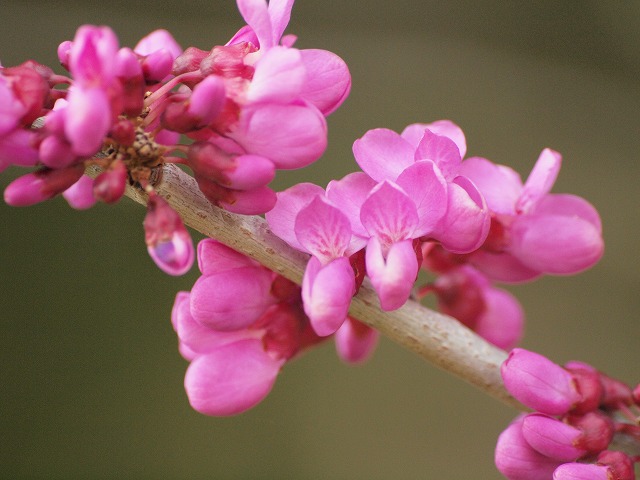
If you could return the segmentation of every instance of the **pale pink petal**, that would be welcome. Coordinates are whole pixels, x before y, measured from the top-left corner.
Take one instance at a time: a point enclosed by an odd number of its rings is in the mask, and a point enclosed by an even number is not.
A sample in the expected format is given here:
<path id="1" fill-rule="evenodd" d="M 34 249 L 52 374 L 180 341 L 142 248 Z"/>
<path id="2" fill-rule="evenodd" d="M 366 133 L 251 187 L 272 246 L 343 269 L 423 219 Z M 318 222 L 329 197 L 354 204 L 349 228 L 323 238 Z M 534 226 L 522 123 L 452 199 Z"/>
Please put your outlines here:
<path id="1" fill-rule="evenodd" d="M 500 348 L 506 350 L 512 349 L 522 338 L 524 331 L 524 312 L 518 301 L 507 291 L 495 288 L 488 288 L 483 293 L 485 306 L 485 310 L 477 320 L 474 330 L 481 337 Z"/>
<path id="2" fill-rule="evenodd" d="M 305 80 L 306 74 L 301 55 L 299 50 L 276 46 L 264 53 L 255 66 L 255 72 L 246 94 L 248 102 L 261 102 L 288 103 L 299 97 Z"/>
<path id="3" fill-rule="evenodd" d="M 342 104 L 349 94 L 351 86 L 351 77 L 347 65 L 340 57 L 329 51 L 314 49 L 306 49 L 300 51 L 306 74 L 306 79 L 302 88 L 301 96 L 315 106 L 326 116 L 333 112 Z"/>
<path id="4" fill-rule="evenodd" d="M 461 162 L 460 152 L 456 144 L 452 140 L 445 136 L 441 136 L 434 133 L 427 129 L 424 134 L 415 152 L 415 161 L 426 160 L 431 160 L 436 164 L 446 179 L 450 181 L 456 176 Z"/>
<path id="5" fill-rule="evenodd" d="M 483 198 L 472 183 L 465 177 L 456 177 L 453 182 L 448 184 L 448 207 L 445 215 L 435 227 L 431 236 L 442 244 L 444 248 L 453 253 L 465 254 L 477 250 L 484 242 L 488 235 L 491 221 L 488 209 Z"/>
<path id="6" fill-rule="evenodd" d="M 242 145 L 248 153 L 261 155 L 272 160 L 278 169 L 292 169 L 304 167 L 315 161 L 324 153 L 327 143 L 327 127 L 325 117 L 313 106 L 294 104 L 290 105 L 264 104 L 266 105 L 254 105 L 243 109 L 238 123 L 229 136 Z"/>
<path id="7" fill-rule="evenodd" d="M 569 194 L 548 194 L 537 204 L 531 213 L 540 215 L 545 214 L 549 214 L 570 217 L 577 217 L 582 219 L 593 225 L 600 233 L 602 230 L 600 215 L 594 206 L 581 197 Z"/>
<path id="8" fill-rule="evenodd" d="M 385 180 L 373 190 L 362 206 L 360 214 L 361 221 L 370 236 L 378 238 L 383 245 L 387 246 L 397 241 L 414 238 L 413 234 L 418 226 L 419 219 L 415 204 L 403 190 L 395 184 Z"/>
<path id="9" fill-rule="evenodd" d="M 478 157 L 472 157 L 462 162 L 458 170 L 458 174 L 469 178 L 476 186 L 481 193 L 490 209 L 494 212 L 504 214 L 515 214 L 515 205 L 522 191 L 522 183 L 519 175 L 509 167 L 497 165 L 486 159 Z"/>
<path id="10" fill-rule="evenodd" d="M 354 172 L 346 176 L 340 180 L 332 180 L 327 187 L 327 197 L 331 200 L 334 205 L 339 205 L 341 209 L 351 221 L 351 227 L 354 234 L 364 237 L 368 235 L 360 220 L 360 212 L 362 205 L 371 191 L 377 184 L 376 182 L 363 172 Z"/>
<path id="11" fill-rule="evenodd" d="M 543 150 L 528 178 L 524 185 L 521 195 L 516 204 L 516 211 L 520 213 L 526 213 L 533 209 L 538 202 L 547 194 L 549 193 L 558 175 L 561 165 L 561 156 L 559 153 L 547 148 Z"/>
<path id="12" fill-rule="evenodd" d="M 256 267 L 259 265 L 254 260 L 213 239 L 208 238 L 200 241 L 197 247 L 197 251 L 198 265 L 201 272 L 205 276 L 224 271 L 244 267 Z"/>
<path id="13" fill-rule="evenodd" d="M 274 46 L 273 35 L 273 30 L 266 0 L 237 0 L 237 5 L 240 12 L 246 23 L 252 28 L 256 35 L 261 49 L 267 49 Z"/>
<path id="14" fill-rule="evenodd" d="M 342 256 L 349 245 L 351 237 L 351 228 L 349 220 L 339 209 L 332 205 L 322 196 L 318 195 L 314 197 L 312 201 L 298 213 L 294 226 L 294 231 L 297 239 L 301 246 L 309 253 L 325 264 L 334 259 Z"/>
<path id="15" fill-rule="evenodd" d="M 320 336 L 326 336 L 334 333 L 342 325 L 346 318 L 351 299 L 355 293 L 355 281 L 354 272 L 347 257 L 339 257 L 323 267 L 318 259 L 312 257 L 308 262 L 302 285 L 302 297 L 304 309 L 316 334 Z"/>
<path id="16" fill-rule="evenodd" d="M 602 465 L 578 463 L 566 463 L 559 466 L 553 473 L 553 480 L 611 480 L 610 469 L 608 466 Z"/>
<path id="17" fill-rule="evenodd" d="M 324 196 L 324 190 L 319 186 L 309 183 L 300 183 L 284 191 L 277 194 L 277 201 L 275 207 L 264 215 L 270 228 L 275 235 L 282 239 L 295 249 L 306 252 L 305 248 L 300 244 L 295 234 L 294 229 L 296 218 L 299 212 L 313 200 L 317 196 Z"/>
<path id="18" fill-rule="evenodd" d="M 94 180 L 87 175 L 83 175 L 80 179 L 61 194 L 69 204 L 72 207 L 78 210 L 82 210 L 90 208 L 95 204 L 97 200 L 94 195 L 93 188 Z"/>
<path id="19" fill-rule="evenodd" d="M 277 45 L 290 20 L 291 12 L 295 0 L 269 0 L 268 11 L 271 23 L 273 44 Z"/>
<path id="20" fill-rule="evenodd" d="M 362 170 L 375 180 L 379 182 L 386 180 L 395 180 L 403 170 L 414 163 L 414 148 L 396 132 L 386 129 L 381 128 L 368 131 L 362 138 L 355 141 L 353 145 L 353 152 L 356 160 Z"/>
<path id="21" fill-rule="evenodd" d="M 375 290 L 379 297 L 382 310 L 389 311 L 400 308 L 408 299 L 417 276 L 419 265 L 410 239 L 391 244 L 386 257 L 383 253 L 382 246 L 377 237 L 372 237 L 367 245 L 366 252 L 366 267 L 367 273 Z"/>
<path id="22" fill-rule="evenodd" d="M 335 343 L 338 356 L 347 363 L 356 364 L 364 362 L 369 359 L 376 347 L 379 339 L 379 332 L 376 330 L 348 316 L 347 319 L 335 334 Z"/>
<path id="23" fill-rule="evenodd" d="M 271 389 L 284 361 L 274 359 L 265 352 L 259 340 L 249 339 L 225 345 L 209 353 L 197 357 L 190 365 L 185 376 L 185 387 L 191 406 L 200 413 L 215 416 L 226 416 L 238 414 L 251 408 L 264 399 Z"/>
<path id="24" fill-rule="evenodd" d="M 245 328 L 254 323 L 275 300 L 270 294 L 272 279 L 271 273 L 264 268 L 256 267 L 245 267 L 220 272 L 200 277 L 193 286 L 191 294 L 191 312 L 194 318 L 200 323 L 216 330 L 229 331 Z"/>
<path id="25" fill-rule="evenodd" d="M 549 458 L 535 451 L 526 441 L 522 433 L 522 418 L 520 417 L 499 435 L 495 451 L 495 463 L 498 470 L 509 480 L 545 480 L 550 479 L 552 474 L 555 469 L 561 462 Z"/>
<path id="26" fill-rule="evenodd" d="M 517 217 L 510 229 L 511 241 L 509 252 L 520 260 L 525 266 L 544 273 L 557 274 L 574 274 L 593 266 L 601 257 L 604 251 L 604 243 L 599 231 L 594 225 L 578 217 L 569 217 L 557 215 L 528 215 Z"/>
<path id="27" fill-rule="evenodd" d="M 158 29 L 148 34 L 139 41 L 134 48 L 135 52 L 140 55 L 148 55 L 162 49 L 168 50 L 174 60 L 182 53 L 182 48 L 168 31 L 163 29 Z"/>
<path id="28" fill-rule="evenodd" d="M 426 129 L 437 135 L 445 136 L 452 140 L 458 147 L 460 154 L 460 158 L 464 158 L 466 151 L 466 141 L 465 136 L 461 128 L 454 123 L 448 120 L 441 120 L 426 124 L 413 124 L 406 127 L 400 135 L 409 142 L 415 148 L 417 148 L 423 136 Z"/>
<path id="29" fill-rule="evenodd" d="M 439 223 L 447 211 L 448 197 L 447 184 L 436 165 L 430 161 L 418 161 L 407 168 L 401 173 L 396 182 L 413 202 L 420 221 L 415 229 L 414 236 L 419 237 L 431 232 Z"/>

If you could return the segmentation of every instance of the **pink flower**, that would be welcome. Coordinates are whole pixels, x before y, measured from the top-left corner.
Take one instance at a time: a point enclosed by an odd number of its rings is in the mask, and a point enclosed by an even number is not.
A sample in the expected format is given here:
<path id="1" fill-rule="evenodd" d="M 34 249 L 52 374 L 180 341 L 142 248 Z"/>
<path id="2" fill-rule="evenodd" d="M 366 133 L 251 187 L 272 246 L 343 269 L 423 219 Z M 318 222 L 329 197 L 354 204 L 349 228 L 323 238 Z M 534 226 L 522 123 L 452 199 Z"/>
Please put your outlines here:
<path id="1" fill-rule="evenodd" d="M 364 362 L 371 356 L 377 345 L 379 337 L 379 332 L 356 320 L 348 316 L 346 320 L 342 325 L 335 333 L 335 339 L 336 351 L 339 357 L 347 363 L 356 364 Z"/>
<path id="2" fill-rule="evenodd" d="M 468 260 L 496 280 L 515 282 L 529 280 L 543 273 L 558 274 L 574 274 L 586 269 L 598 261 L 603 252 L 600 217 L 594 207 L 578 196 L 549 193 L 559 171 L 561 160 L 560 154 L 550 149 L 544 149 L 524 186 L 517 174 L 507 167 L 495 165 L 488 160 L 476 157 L 467 160 L 462 164 L 461 172 L 475 183 L 483 194 L 492 213 L 491 233 L 480 251 L 473 253 Z"/>
<path id="3" fill-rule="evenodd" d="M 355 275 L 348 259 L 362 244 L 352 243 L 351 225 L 349 219 L 325 197 L 324 189 L 311 184 L 300 184 L 279 194 L 277 206 L 265 215 L 273 232 L 294 247 L 313 256 L 307 265 L 302 286 L 302 296 L 304 308 L 316 333 L 321 336 L 330 335 L 340 328 L 346 318 L 351 299 L 356 291 Z"/>

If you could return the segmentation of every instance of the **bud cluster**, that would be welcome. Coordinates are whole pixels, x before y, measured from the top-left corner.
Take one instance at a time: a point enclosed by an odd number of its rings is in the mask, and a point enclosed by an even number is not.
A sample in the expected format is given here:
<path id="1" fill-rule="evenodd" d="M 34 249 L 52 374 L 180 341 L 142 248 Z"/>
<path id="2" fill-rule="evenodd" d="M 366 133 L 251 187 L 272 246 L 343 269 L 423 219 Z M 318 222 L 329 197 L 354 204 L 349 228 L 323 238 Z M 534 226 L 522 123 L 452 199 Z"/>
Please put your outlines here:
<path id="1" fill-rule="evenodd" d="M 327 338 L 316 335 L 302 308 L 300 287 L 260 265 L 251 259 L 212 239 L 205 239 L 198 246 L 198 265 L 202 274 L 189 292 L 178 292 L 173 308 L 172 322 L 179 339 L 180 353 L 191 363 L 185 377 L 185 388 L 193 409 L 208 415 L 225 416 L 240 413 L 256 405 L 269 393 L 282 366 L 305 350 Z M 375 347 L 379 333 L 349 317 L 335 335 L 337 353 L 345 362 L 356 363 L 365 360 Z"/>
<path id="2" fill-rule="evenodd" d="M 320 158 L 327 144 L 326 116 L 335 110 L 348 96 L 351 82 L 347 66 L 336 54 L 323 50 L 300 50 L 293 47 L 295 36 L 283 36 L 294 2 L 290 0 L 238 0 L 238 7 L 247 24 L 226 44 L 206 51 L 191 47 L 183 51 L 168 31 L 158 30 L 143 38 L 133 49 L 120 47 L 116 35 L 110 28 L 86 25 L 79 28 L 73 40 L 64 42 L 58 47 L 58 59 L 70 75 L 57 75 L 49 68 L 31 61 L 12 68 L 0 68 L 0 172 L 10 166 L 36 167 L 35 171 L 13 181 L 3 193 L 7 204 L 25 207 L 62 194 L 74 208 L 85 209 L 97 202 L 115 203 L 123 196 L 127 182 L 152 193 L 164 163 L 186 164 L 193 172 L 201 191 L 212 203 L 235 213 L 258 214 L 271 210 L 277 198 L 268 186 L 278 169 L 302 168 Z M 191 265 L 194 249 L 182 223 L 174 221 L 175 216 L 167 212 L 168 218 L 145 221 L 146 237 L 153 258 L 166 273 L 183 274 Z M 151 197 L 149 214 L 158 218 L 170 209 L 155 208 L 160 201 Z M 95 180 L 83 174 L 89 164 L 103 168 Z M 149 232 L 154 224 L 175 225 L 174 231 Z"/>
<path id="3" fill-rule="evenodd" d="M 640 444 L 640 385 L 633 390 L 625 384 L 604 374 L 587 364 L 573 361 L 561 367 L 539 354 L 521 349 L 514 349 L 500 369 L 506 388 L 515 398 L 536 412 L 519 416 L 499 437 L 495 452 L 495 461 L 499 471 L 510 480 L 554 479 L 559 480 L 635 480 L 634 463 L 640 461 L 640 457 L 614 450 L 614 439 L 627 438 L 632 443 Z"/>

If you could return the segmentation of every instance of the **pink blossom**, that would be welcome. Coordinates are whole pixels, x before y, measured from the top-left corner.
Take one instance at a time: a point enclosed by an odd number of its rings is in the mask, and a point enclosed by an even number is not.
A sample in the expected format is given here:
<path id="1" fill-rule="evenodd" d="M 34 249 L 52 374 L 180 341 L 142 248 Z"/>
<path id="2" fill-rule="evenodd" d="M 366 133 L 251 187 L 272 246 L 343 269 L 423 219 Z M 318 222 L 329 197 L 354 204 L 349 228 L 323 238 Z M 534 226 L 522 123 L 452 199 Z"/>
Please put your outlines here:
<path id="1" fill-rule="evenodd" d="M 8 185 L 4 192 L 4 199 L 7 204 L 14 206 L 29 206 L 49 199 L 61 193 L 79 180 L 83 173 L 84 167 L 76 165 L 68 168 L 51 170 L 52 169 L 42 169 L 19 177 Z"/>
<path id="2" fill-rule="evenodd" d="M 522 432 L 525 439 L 529 445 L 541 454 L 559 461 L 574 461 L 584 455 L 587 451 L 578 447 L 578 443 L 582 433 L 579 429 L 566 424 L 554 418 L 538 413 L 525 415 L 522 425 Z"/>
<path id="3" fill-rule="evenodd" d="M 611 480 L 610 469 L 606 466 L 593 464 L 573 463 L 566 463 L 559 466 L 553 473 L 553 480 Z"/>
<path id="4" fill-rule="evenodd" d="M 339 357 L 347 363 L 356 364 L 364 362 L 371 356 L 377 345 L 379 337 L 378 331 L 348 316 L 346 320 L 342 325 L 335 333 L 335 339 L 336 351 Z"/>
<path id="5" fill-rule="evenodd" d="M 460 171 L 475 183 L 483 194 L 492 213 L 491 233 L 480 251 L 474 253 L 469 257 L 472 263 L 497 280 L 514 282 L 528 280 L 544 273 L 557 274 L 572 274 L 587 269 L 600 259 L 603 252 L 600 218 L 596 210 L 582 198 L 571 195 L 549 194 L 560 168 L 561 156 L 553 150 L 544 149 L 525 184 L 523 184 L 517 174 L 507 167 L 495 165 L 485 159 L 475 157 L 464 162 Z"/>
<path id="6" fill-rule="evenodd" d="M 79 210 L 87 209 L 93 206 L 97 200 L 94 195 L 93 190 L 94 180 L 90 177 L 86 175 L 82 175 L 78 181 L 65 190 L 62 194 L 69 204 L 72 207 Z"/>

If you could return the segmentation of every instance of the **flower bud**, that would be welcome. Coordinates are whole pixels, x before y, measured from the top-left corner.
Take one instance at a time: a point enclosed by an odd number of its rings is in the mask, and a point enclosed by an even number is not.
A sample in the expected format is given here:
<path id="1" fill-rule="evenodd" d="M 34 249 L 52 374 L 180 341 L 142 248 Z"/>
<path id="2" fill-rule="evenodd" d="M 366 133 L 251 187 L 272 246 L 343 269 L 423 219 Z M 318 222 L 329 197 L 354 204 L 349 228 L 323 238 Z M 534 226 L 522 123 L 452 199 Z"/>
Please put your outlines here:
<path id="1" fill-rule="evenodd" d="M 145 231 L 145 241 L 147 245 L 149 254 L 159 268 L 169 275 L 181 275 L 185 273 L 191 268 L 195 257 L 193 244 L 190 236 L 178 214 L 174 211 L 164 199 L 154 194 L 149 197 L 147 208 L 147 214 L 143 223 Z"/>
<path id="2" fill-rule="evenodd" d="M 95 198 L 109 204 L 115 203 L 124 195 L 128 174 L 127 169 L 122 161 L 115 161 L 103 172 L 96 177 L 94 183 L 94 194 Z"/>
<path id="3" fill-rule="evenodd" d="M 630 457 L 619 451 L 604 451 L 597 457 L 597 465 L 606 465 L 610 470 L 612 474 L 612 478 L 616 480 L 635 480 L 634 464 Z"/>
<path id="4" fill-rule="evenodd" d="M 571 414 L 565 419 L 568 424 L 578 429 L 582 432 L 580 438 L 576 440 L 575 446 L 582 449 L 589 454 L 595 455 L 607 449 L 613 438 L 615 431 L 615 427 L 613 421 L 607 416 L 599 411 L 594 411 L 581 415 L 577 415 Z"/>
<path id="5" fill-rule="evenodd" d="M 559 461 L 574 461 L 585 454 L 585 450 L 581 449 L 576 446 L 581 435 L 581 431 L 577 428 L 573 427 L 553 418 L 543 414 L 534 413 L 524 417 L 522 428 L 523 435 L 529 445 L 541 454 Z"/>
<path id="6" fill-rule="evenodd" d="M 553 473 L 553 480 L 611 480 L 610 471 L 609 467 L 600 465 L 576 463 L 567 463 L 559 466 Z"/>
<path id="7" fill-rule="evenodd" d="M 84 171 L 84 165 L 75 165 L 67 168 L 51 170 L 49 169 L 42 169 L 20 177 L 15 180 L 8 185 L 4 192 L 4 198 L 6 203 L 12 206 L 29 206 L 51 198 L 62 192 L 79 180 Z"/>
<path id="8" fill-rule="evenodd" d="M 511 351 L 508 358 L 501 366 L 501 373 L 506 389 L 518 400 L 526 406 L 549 415 L 561 415 L 571 410 L 582 398 L 576 388 L 572 375 L 566 370 L 539 354 L 522 349 L 516 348 Z"/>

